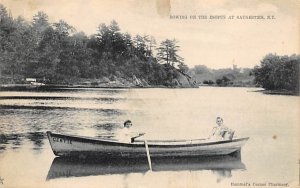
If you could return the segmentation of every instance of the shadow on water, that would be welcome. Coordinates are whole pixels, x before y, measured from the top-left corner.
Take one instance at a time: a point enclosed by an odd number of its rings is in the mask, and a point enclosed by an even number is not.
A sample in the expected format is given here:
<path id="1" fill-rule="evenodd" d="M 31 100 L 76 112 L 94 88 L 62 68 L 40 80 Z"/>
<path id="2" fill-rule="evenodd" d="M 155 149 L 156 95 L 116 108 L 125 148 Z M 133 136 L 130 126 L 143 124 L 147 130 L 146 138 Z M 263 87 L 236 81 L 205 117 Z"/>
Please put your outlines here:
<path id="1" fill-rule="evenodd" d="M 94 159 L 82 160 L 69 158 L 55 157 L 53 161 L 48 173 L 46 180 L 61 178 L 77 177 L 114 174 L 144 173 L 149 170 L 148 162 L 146 158 L 134 159 L 136 158 L 130 158 L 98 159 Z M 164 171 L 190 171 L 211 170 L 217 177 L 217 182 L 221 181 L 222 178 L 227 178 L 231 177 L 231 171 L 240 169 L 245 170 L 246 168 L 242 162 L 240 156 L 235 156 L 227 155 L 225 156 L 206 157 L 164 158 L 152 158 L 152 167 L 153 171 L 157 172 Z"/>

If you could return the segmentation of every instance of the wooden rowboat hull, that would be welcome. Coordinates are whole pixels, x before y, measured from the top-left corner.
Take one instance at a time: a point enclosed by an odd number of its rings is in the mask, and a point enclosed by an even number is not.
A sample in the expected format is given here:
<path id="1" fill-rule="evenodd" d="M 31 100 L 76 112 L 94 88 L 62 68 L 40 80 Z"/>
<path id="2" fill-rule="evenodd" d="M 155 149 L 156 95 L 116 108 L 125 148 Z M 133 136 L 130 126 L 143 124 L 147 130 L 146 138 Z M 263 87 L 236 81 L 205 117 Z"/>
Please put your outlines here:
<path id="1" fill-rule="evenodd" d="M 48 131 L 47 134 L 52 150 L 56 156 L 69 157 L 78 157 L 83 158 L 87 157 L 108 158 L 130 157 L 137 158 L 147 156 L 144 141 L 136 141 L 132 143 L 121 143 L 116 141 L 77 136 L 69 135 L 55 134 Z M 246 143 L 249 138 L 241 138 L 225 141 L 209 141 L 201 139 L 195 140 L 182 140 L 168 141 L 148 140 L 148 146 L 151 157 L 162 157 L 207 156 L 227 155 L 241 150 L 241 147 Z"/>

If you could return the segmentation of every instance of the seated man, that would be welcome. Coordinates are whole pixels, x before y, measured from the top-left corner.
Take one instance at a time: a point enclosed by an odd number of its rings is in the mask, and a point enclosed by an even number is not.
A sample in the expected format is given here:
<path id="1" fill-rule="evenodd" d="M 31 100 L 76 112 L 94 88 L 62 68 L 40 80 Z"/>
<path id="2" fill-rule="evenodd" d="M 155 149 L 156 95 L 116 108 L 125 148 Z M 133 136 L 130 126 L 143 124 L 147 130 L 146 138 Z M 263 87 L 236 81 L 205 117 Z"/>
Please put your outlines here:
<path id="1" fill-rule="evenodd" d="M 235 131 L 233 131 L 225 126 L 223 123 L 223 119 L 221 117 L 217 117 L 216 121 L 217 125 L 217 126 L 214 127 L 211 135 L 209 138 L 210 139 L 219 141 L 224 140 L 232 140 L 234 132 Z"/>
<path id="2" fill-rule="evenodd" d="M 120 129 L 116 132 L 115 137 L 119 142 L 126 143 L 131 143 L 135 140 L 133 139 L 136 138 L 145 134 L 141 133 L 137 133 L 131 132 L 130 128 L 132 127 L 132 122 L 130 120 L 126 120 L 124 123 L 124 127 Z"/>

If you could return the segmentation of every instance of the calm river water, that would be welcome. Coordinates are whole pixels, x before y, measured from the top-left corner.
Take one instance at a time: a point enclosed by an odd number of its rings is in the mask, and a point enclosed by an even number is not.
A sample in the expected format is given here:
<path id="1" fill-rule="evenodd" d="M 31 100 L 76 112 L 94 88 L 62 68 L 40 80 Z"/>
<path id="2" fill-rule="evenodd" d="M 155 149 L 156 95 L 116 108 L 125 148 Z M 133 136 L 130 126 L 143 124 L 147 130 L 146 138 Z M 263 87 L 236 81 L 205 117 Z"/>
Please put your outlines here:
<path id="1" fill-rule="evenodd" d="M 0 91 L 0 187 L 127 187 L 242 187 L 248 183 L 253 187 L 269 187 L 269 183 L 286 184 L 290 187 L 299 187 L 299 97 L 261 94 L 258 88 L 224 88 L 202 87 L 198 89 L 60 89 L 49 91 Z M 123 122 L 128 119 L 132 120 L 134 129 L 139 132 L 146 132 L 145 139 L 181 139 L 206 138 L 210 133 L 215 123 L 216 116 L 223 116 L 225 125 L 235 130 L 236 137 L 251 137 L 241 151 L 241 161 L 232 158 L 165 160 L 153 161 L 153 171 L 148 171 L 147 161 L 121 161 L 99 162 L 67 161 L 56 159 L 51 149 L 45 133 L 48 129 L 53 132 L 98 137 L 102 134 L 111 132 L 122 126 Z"/>

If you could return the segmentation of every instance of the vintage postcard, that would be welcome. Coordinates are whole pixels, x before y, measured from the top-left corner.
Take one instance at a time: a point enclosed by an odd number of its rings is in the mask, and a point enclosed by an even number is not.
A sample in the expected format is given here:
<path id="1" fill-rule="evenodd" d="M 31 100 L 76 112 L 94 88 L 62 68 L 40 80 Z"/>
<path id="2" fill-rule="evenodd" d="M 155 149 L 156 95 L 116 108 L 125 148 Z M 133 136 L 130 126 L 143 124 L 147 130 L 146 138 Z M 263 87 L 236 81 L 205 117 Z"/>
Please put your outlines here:
<path id="1" fill-rule="evenodd" d="M 0 188 L 105 187 L 148 188 L 152 187 L 173 188 L 201 188 L 210 187 L 233 188 L 299 188 L 299 142 L 300 108 L 299 93 L 300 59 L 299 0 L 291 0 L 146 0 L 0 0 Z"/>

